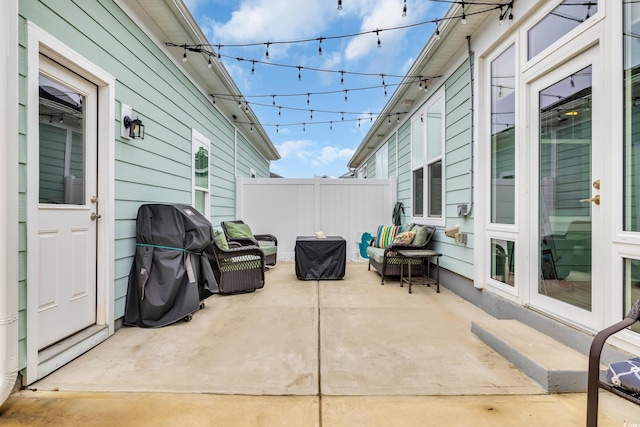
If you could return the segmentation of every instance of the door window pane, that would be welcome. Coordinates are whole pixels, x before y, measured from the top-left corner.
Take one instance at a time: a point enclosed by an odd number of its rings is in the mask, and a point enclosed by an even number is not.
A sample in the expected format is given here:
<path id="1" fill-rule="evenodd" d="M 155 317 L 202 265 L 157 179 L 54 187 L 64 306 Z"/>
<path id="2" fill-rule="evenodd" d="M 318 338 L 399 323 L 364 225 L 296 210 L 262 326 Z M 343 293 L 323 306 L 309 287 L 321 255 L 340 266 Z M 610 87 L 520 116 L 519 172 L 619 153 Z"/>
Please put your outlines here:
<path id="1" fill-rule="evenodd" d="M 64 204 L 85 205 L 85 158 L 84 135 L 84 115 L 83 110 L 84 96 L 61 84 L 41 75 L 39 81 L 39 202 L 47 204 Z"/>
<path id="2" fill-rule="evenodd" d="M 515 48 L 513 44 L 491 63 L 491 194 L 491 223 L 515 224 L 515 83 Z"/>
<path id="3" fill-rule="evenodd" d="M 586 310 L 591 310 L 591 202 L 585 200 L 591 197 L 592 184 L 591 169 L 592 158 L 591 67 L 587 67 L 543 90 L 539 95 L 539 151 L 540 197 L 539 201 L 540 247 L 539 265 L 540 269 L 540 293 Z"/>
<path id="4" fill-rule="evenodd" d="M 194 170 L 195 178 L 195 187 L 207 189 L 209 181 L 209 173 L 208 169 L 209 165 L 208 152 L 204 147 L 199 147 L 195 154 L 194 153 L 195 159 L 195 172 Z"/>
<path id="5" fill-rule="evenodd" d="M 528 31 L 528 59 L 531 59 L 548 47 L 592 16 L 597 13 L 598 7 L 596 1 L 588 1 L 564 0 L 561 4 L 538 22 L 532 29 Z"/>
<path id="6" fill-rule="evenodd" d="M 624 131 L 624 230 L 629 231 L 640 231 L 640 43 L 640 3 L 627 0 L 624 7 Z"/>

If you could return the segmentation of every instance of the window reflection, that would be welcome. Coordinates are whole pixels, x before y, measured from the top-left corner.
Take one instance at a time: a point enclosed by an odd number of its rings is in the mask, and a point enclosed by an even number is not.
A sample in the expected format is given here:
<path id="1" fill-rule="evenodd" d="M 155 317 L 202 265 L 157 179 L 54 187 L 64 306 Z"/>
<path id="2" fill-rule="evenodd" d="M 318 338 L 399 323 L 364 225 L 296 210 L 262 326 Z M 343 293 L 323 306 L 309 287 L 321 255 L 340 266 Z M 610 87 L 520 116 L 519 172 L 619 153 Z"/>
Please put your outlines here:
<path id="1" fill-rule="evenodd" d="M 62 204 L 85 205 L 85 191 L 84 187 L 85 175 L 84 119 L 83 110 L 84 96 L 42 75 L 39 79 L 39 202 L 49 204 Z"/>
<path id="2" fill-rule="evenodd" d="M 565 0 L 562 3 L 543 18 L 528 32 L 528 59 L 531 59 L 592 16 L 598 11 L 598 6 L 597 1 Z"/>
<path id="3" fill-rule="evenodd" d="M 515 84 L 515 48 L 513 44 L 491 63 L 491 174 L 492 181 L 491 190 L 491 223 L 515 224 Z"/>

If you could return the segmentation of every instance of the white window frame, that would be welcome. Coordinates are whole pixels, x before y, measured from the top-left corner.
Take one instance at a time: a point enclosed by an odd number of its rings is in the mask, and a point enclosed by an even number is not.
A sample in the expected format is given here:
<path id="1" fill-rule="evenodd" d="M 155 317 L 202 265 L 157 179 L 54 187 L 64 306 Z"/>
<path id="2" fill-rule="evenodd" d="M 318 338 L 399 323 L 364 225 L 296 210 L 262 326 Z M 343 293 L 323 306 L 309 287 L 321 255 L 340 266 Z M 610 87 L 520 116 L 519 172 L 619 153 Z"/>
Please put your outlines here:
<path id="1" fill-rule="evenodd" d="M 412 207 L 414 202 L 414 184 L 413 177 L 414 171 L 422 168 L 423 172 L 423 206 L 422 215 L 418 216 L 415 215 L 415 207 L 412 208 L 412 221 L 438 226 L 444 226 L 446 222 L 446 202 L 445 198 L 446 192 L 445 159 L 445 143 L 446 115 L 444 89 L 440 89 L 425 103 L 421 109 L 417 111 L 412 122 L 411 131 L 411 150 L 413 150 L 413 137 L 414 125 L 415 120 L 420 120 L 420 116 L 423 116 L 422 127 L 422 151 L 423 149 L 422 161 L 417 164 L 413 164 L 413 154 L 411 162 L 411 195 Z M 428 160 L 428 146 L 427 111 L 437 103 L 441 103 L 442 118 L 441 123 L 441 147 L 440 154 Z M 440 216 L 429 216 L 428 202 L 431 188 L 431 184 L 429 181 L 429 166 L 438 162 L 441 162 L 442 174 L 441 194 L 442 208 L 442 212 Z"/>
<path id="2" fill-rule="evenodd" d="M 385 179 L 389 178 L 389 172 L 388 149 L 388 144 L 385 143 L 376 153 L 376 158 L 375 179 Z"/>
<path id="3" fill-rule="evenodd" d="M 210 140 L 194 129 L 192 129 L 192 153 L 191 157 L 192 165 L 192 172 L 191 176 L 192 180 L 192 206 L 196 207 L 196 194 L 201 191 L 204 195 L 205 202 L 204 207 L 204 212 L 200 212 L 207 218 L 210 218 L 210 205 L 211 169 L 211 147 Z M 195 172 L 196 173 L 195 155 L 201 147 L 207 151 L 208 162 L 207 187 L 196 186 Z"/>

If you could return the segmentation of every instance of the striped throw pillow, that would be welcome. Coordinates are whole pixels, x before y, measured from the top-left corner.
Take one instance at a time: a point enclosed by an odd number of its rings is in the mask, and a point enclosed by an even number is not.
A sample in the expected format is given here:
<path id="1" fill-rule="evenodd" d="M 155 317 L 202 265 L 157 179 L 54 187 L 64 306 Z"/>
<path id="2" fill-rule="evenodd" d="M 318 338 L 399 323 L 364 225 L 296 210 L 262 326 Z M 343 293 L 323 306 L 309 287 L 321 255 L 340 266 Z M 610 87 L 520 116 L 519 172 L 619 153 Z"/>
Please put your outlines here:
<path id="1" fill-rule="evenodd" d="M 376 235 L 375 246 L 381 248 L 385 248 L 393 243 L 395 238 L 402 230 L 402 226 L 382 226 L 382 225 L 378 227 Z"/>

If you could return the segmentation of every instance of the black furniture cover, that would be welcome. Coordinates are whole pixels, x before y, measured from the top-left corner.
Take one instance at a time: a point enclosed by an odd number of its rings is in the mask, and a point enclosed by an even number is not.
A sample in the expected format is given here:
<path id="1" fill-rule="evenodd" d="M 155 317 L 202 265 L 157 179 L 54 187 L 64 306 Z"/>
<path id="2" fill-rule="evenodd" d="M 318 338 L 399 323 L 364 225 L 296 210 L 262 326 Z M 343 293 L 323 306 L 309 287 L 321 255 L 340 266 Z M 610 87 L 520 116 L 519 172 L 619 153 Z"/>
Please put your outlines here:
<path id="1" fill-rule="evenodd" d="M 297 278 L 303 280 L 332 280 L 341 279 L 345 276 L 346 256 L 346 242 L 344 238 L 337 236 L 329 236 L 321 239 L 314 236 L 298 236 L 296 240 L 295 253 L 295 269 Z"/>
<path id="2" fill-rule="evenodd" d="M 201 301 L 217 291 L 217 284 L 208 258 L 213 240 L 213 230 L 210 222 L 191 206 L 181 205 L 146 204 L 139 207 L 136 224 L 136 248 L 133 264 L 130 272 L 126 299 L 124 324 L 143 327 L 161 327 L 183 319 L 190 320 L 190 315 L 199 309 Z"/>

